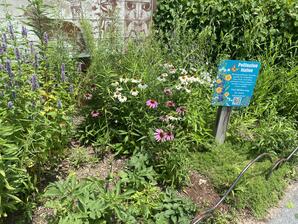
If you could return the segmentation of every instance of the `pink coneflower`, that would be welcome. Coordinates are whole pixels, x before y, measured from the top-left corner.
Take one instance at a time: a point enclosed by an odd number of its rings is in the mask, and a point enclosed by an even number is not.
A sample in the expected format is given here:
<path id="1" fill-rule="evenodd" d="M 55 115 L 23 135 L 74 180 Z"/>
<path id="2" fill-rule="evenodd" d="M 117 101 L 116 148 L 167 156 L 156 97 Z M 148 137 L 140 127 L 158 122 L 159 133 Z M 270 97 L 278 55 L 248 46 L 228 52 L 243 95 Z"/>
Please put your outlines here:
<path id="1" fill-rule="evenodd" d="M 146 104 L 149 108 L 153 109 L 157 108 L 158 104 L 159 103 L 155 100 L 149 99 L 151 100 L 147 100 Z"/>
<path id="2" fill-rule="evenodd" d="M 172 141 L 174 138 L 174 134 L 171 132 L 165 132 L 164 135 L 164 139 L 167 141 Z"/>
<path id="3" fill-rule="evenodd" d="M 96 118 L 100 116 L 100 112 L 96 111 L 93 111 L 90 113 L 93 118 Z"/>
<path id="4" fill-rule="evenodd" d="M 165 135 L 166 133 L 161 129 L 156 129 L 155 133 L 154 134 L 155 140 L 158 142 L 163 142 L 167 139 L 165 139 Z"/>
<path id="5" fill-rule="evenodd" d="M 187 111 L 185 107 L 181 106 L 182 107 L 178 107 L 176 110 L 176 112 L 180 115 L 184 116 L 186 112 Z"/>
<path id="6" fill-rule="evenodd" d="M 84 96 L 86 100 L 91 100 L 92 98 L 92 94 L 88 93 L 87 92 Z"/>
<path id="7" fill-rule="evenodd" d="M 172 94 L 172 90 L 169 88 L 165 88 L 164 90 L 164 94 L 168 96 L 171 96 Z"/>
<path id="8" fill-rule="evenodd" d="M 175 103 L 172 101 L 167 101 L 165 104 L 166 107 L 175 107 Z"/>

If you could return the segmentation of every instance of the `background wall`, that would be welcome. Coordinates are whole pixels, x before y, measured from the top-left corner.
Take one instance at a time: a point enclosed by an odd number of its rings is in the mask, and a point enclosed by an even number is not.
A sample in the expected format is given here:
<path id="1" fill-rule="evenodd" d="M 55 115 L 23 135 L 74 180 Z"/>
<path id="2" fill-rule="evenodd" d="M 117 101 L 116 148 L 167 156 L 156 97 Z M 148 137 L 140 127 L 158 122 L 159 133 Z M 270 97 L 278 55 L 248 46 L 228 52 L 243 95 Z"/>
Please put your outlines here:
<path id="1" fill-rule="evenodd" d="M 82 18 L 88 19 L 91 23 L 93 27 L 93 32 L 96 37 L 102 37 L 105 31 L 109 30 L 112 26 L 116 24 L 124 38 L 135 37 L 142 35 L 148 35 L 150 29 L 153 12 L 156 6 L 156 0 L 44 0 L 45 3 L 55 7 L 57 9 L 56 16 L 72 22 L 79 26 L 79 19 Z M 22 11 L 19 7 L 25 7 L 29 4 L 27 0 L 0 0 L 1 3 L 0 8 L 0 20 L 4 20 L 7 13 L 18 18 L 18 22 L 25 19 Z"/>

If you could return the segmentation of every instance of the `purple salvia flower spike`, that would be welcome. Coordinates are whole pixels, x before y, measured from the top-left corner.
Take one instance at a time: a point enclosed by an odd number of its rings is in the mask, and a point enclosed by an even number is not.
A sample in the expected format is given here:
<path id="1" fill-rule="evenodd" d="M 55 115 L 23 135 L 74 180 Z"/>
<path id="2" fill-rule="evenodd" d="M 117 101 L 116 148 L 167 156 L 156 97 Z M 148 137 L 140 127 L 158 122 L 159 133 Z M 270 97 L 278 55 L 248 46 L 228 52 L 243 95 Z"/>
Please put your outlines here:
<path id="1" fill-rule="evenodd" d="M 11 63 L 9 59 L 7 59 L 5 64 L 6 70 L 6 71 L 11 79 L 13 78 L 13 73 L 11 67 Z"/>
<path id="2" fill-rule="evenodd" d="M 33 55 L 35 51 L 34 48 L 34 46 L 33 41 L 30 41 L 29 44 L 31 54 Z"/>
<path id="3" fill-rule="evenodd" d="M 12 91 L 12 98 L 15 99 L 16 99 L 16 92 L 14 91 Z"/>
<path id="4" fill-rule="evenodd" d="M 9 101 L 7 105 L 8 109 L 12 109 L 14 105 L 12 101 Z"/>
<path id="5" fill-rule="evenodd" d="M 58 109 L 62 109 L 62 103 L 60 99 L 59 99 L 57 103 L 57 107 Z"/>
<path id="6" fill-rule="evenodd" d="M 33 64 L 36 69 L 38 68 L 39 64 L 38 54 L 36 53 L 34 56 L 34 63 Z"/>
<path id="7" fill-rule="evenodd" d="M 18 48 L 15 48 L 14 52 L 16 57 L 16 61 L 17 59 L 19 61 L 21 58 L 20 52 Z"/>
<path id="8" fill-rule="evenodd" d="M 12 40 L 14 40 L 14 33 L 13 26 L 10 21 L 8 25 L 8 30 L 10 34 Z"/>
<path id="9" fill-rule="evenodd" d="M 62 82 L 65 82 L 66 79 L 65 74 L 65 66 L 64 62 L 61 66 L 61 78 Z"/>
<path id="10" fill-rule="evenodd" d="M 22 34 L 23 38 L 27 38 L 28 32 L 27 28 L 24 26 L 22 26 Z"/>
<path id="11" fill-rule="evenodd" d="M 33 91 L 37 90 L 39 87 L 39 82 L 38 84 L 37 76 L 34 74 L 33 74 L 30 81 L 31 82 L 31 86 Z"/>
<path id="12" fill-rule="evenodd" d="M 47 46 L 49 41 L 49 37 L 46 31 L 43 36 L 45 46 L 46 44 Z"/>

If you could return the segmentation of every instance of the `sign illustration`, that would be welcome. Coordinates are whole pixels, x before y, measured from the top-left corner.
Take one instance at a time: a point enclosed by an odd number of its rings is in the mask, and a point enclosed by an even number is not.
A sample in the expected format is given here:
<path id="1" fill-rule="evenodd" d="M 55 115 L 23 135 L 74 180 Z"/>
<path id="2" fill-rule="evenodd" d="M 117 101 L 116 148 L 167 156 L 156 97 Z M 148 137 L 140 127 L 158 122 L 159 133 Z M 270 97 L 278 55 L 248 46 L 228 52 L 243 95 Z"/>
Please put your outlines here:
<path id="1" fill-rule="evenodd" d="M 212 100 L 212 105 L 217 106 L 235 107 L 248 106 L 253 95 L 254 90 L 259 72 L 261 67 L 261 63 L 256 61 L 248 61 L 230 60 L 226 60 L 221 62 L 218 68 L 218 75 L 216 80 L 214 84 L 214 92 Z"/>

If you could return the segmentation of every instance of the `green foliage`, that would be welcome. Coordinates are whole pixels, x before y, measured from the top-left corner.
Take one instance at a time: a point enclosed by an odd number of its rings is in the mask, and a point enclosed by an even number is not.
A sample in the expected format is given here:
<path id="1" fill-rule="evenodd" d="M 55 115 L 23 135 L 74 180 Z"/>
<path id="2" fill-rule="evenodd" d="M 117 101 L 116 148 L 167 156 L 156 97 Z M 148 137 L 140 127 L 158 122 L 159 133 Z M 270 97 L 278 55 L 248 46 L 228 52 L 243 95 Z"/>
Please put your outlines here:
<path id="1" fill-rule="evenodd" d="M 189 223 L 195 208 L 191 202 L 178 196 L 173 190 L 169 189 L 163 192 L 159 189 L 153 179 L 154 173 L 152 167 L 147 168 L 144 154 L 132 157 L 128 170 L 122 173 L 119 180 L 111 186 L 104 181 L 98 179 L 92 178 L 81 180 L 77 180 L 75 175 L 70 175 L 66 180 L 50 184 L 46 190 L 44 196 L 47 201 L 46 206 L 55 209 L 55 216 L 52 221 L 59 224 L 72 222 L 77 223 L 145 223 Z"/>
<path id="2" fill-rule="evenodd" d="M 89 163 L 93 164 L 93 163 L 97 162 L 97 159 L 91 155 L 89 154 L 88 149 L 87 149 L 83 147 L 74 147 L 76 148 L 72 148 L 70 153 L 69 160 L 71 165 L 76 168 L 81 166 L 82 165 Z"/>
<path id="3" fill-rule="evenodd" d="M 268 208 L 269 208 L 280 199 L 287 184 L 284 177 L 289 177 L 293 175 L 290 166 L 286 165 L 275 171 L 271 177 L 267 180 L 266 175 L 272 164 L 269 160 L 263 160 L 253 165 L 246 174 L 242 177 L 240 181 L 227 199 L 226 202 L 239 211 L 242 209 L 249 209 L 255 216 L 260 217 L 264 216 Z M 198 153 L 194 154 L 192 158 L 194 168 L 200 172 L 208 176 L 218 191 L 223 194 L 229 187 L 249 161 L 253 158 L 255 158 L 255 154 L 251 154 L 250 144 L 240 145 L 236 145 L 226 144 L 222 146 L 212 147 L 210 152 Z"/>
<path id="4" fill-rule="evenodd" d="M 297 1 L 289 0 L 275 0 L 271 1 L 253 0 L 242 1 L 234 0 L 207 0 L 163 0 L 159 2 L 157 11 L 154 18 L 155 24 L 162 33 L 175 32 L 178 23 L 187 29 L 202 31 L 207 28 L 213 33 L 209 36 L 216 40 L 207 47 L 212 48 L 212 59 L 215 60 L 222 56 L 232 58 L 250 59 L 267 51 L 272 51 L 273 54 L 277 53 L 281 56 L 285 55 L 291 57 L 297 54 L 298 33 L 297 32 L 298 21 L 297 6 Z"/>
<path id="5" fill-rule="evenodd" d="M 178 49 L 173 50 L 172 55 L 166 55 L 167 50 L 162 47 L 162 43 L 155 39 L 148 38 L 148 40 L 137 44 L 132 42 L 128 43 L 124 53 L 121 45 L 101 42 L 92 51 L 92 62 L 85 80 L 81 95 L 81 114 L 86 119 L 77 132 L 80 138 L 86 144 L 92 144 L 99 151 L 110 147 L 118 154 L 126 154 L 130 155 L 137 152 L 149 152 L 149 162 L 160 175 L 159 179 L 161 183 L 177 186 L 185 182 L 188 171 L 188 161 L 184 159 L 190 144 L 204 145 L 211 132 L 210 124 L 202 119 L 196 120 L 200 114 L 195 112 L 195 105 L 199 104 L 202 111 L 208 111 L 209 102 L 208 95 L 211 91 L 210 85 L 213 79 L 207 69 L 207 65 L 195 67 L 196 63 L 204 58 L 198 51 L 189 54 L 194 60 L 190 62 L 184 61 L 182 54 L 178 54 Z M 196 36 L 200 41 L 205 42 L 205 36 Z M 176 66 L 169 62 L 178 58 Z M 156 137 L 161 129 L 163 138 Z M 197 104 L 193 100 L 194 96 L 200 99 Z M 190 43 L 191 36 L 185 42 L 185 46 Z M 150 108 L 151 101 L 157 105 Z M 168 135 L 168 140 L 163 136 Z M 178 48 L 178 40 L 175 44 Z"/>
<path id="6" fill-rule="evenodd" d="M 1 206 L 0 218 L 11 212 L 19 211 L 29 209 L 32 198 L 31 193 L 36 192 L 45 166 L 52 167 L 64 153 L 64 149 L 69 140 L 72 130 L 72 116 L 74 109 L 75 97 L 77 92 L 75 87 L 78 73 L 74 69 L 74 61 L 68 60 L 59 63 L 59 68 L 51 65 L 52 51 L 55 47 L 55 44 L 49 43 L 38 43 L 34 44 L 28 37 L 28 30 L 23 28 L 22 32 L 17 31 L 10 21 L 8 24 L 8 29 L 0 29 L 1 34 L 0 73 L 0 95 L 1 133 L 0 138 L 3 143 L 0 148 L 1 166 L 3 169 L 0 185 Z M 61 65 L 65 66 L 62 72 Z"/>

